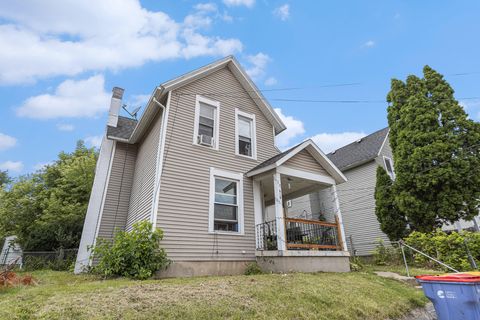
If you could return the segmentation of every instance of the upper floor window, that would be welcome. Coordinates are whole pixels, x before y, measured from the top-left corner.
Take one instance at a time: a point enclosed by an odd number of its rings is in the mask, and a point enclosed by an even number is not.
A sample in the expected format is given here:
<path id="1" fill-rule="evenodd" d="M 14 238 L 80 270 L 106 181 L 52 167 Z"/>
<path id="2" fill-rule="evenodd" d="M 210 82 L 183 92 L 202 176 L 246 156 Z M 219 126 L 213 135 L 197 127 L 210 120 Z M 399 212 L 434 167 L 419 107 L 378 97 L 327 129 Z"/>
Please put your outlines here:
<path id="1" fill-rule="evenodd" d="M 195 144 L 201 145 L 218 149 L 219 123 L 219 113 L 220 105 L 218 101 L 214 101 L 197 95 L 196 98 L 195 123 L 193 142 Z"/>
<path id="2" fill-rule="evenodd" d="M 255 115 L 246 113 L 236 109 L 236 154 L 256 159 L 256 136 Z"/>
<path id="3" fill-rule="evenodd" d="M 395 179 L 395 175 L 393 167 L 392 160 L 388 157 L 383 157 L 385 165 L 385 168 L 387 172 L 393 181 Z"/>

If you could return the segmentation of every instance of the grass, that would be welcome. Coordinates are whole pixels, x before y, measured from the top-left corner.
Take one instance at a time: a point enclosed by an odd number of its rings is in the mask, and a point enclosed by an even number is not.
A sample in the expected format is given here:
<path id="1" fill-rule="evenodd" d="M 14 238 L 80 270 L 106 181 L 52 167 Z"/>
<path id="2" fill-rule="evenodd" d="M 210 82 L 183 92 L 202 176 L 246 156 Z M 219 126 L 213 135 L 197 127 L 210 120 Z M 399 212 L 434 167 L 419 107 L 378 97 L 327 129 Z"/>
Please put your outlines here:
<path id="1" fill-rule="evenodd" d="M 407 275 L 406 271 L 405 266 L 401 265 L 391 265 L 385 266 L 369 265 L 365 265 L 364 270 L 368 272 L 381 271 L 388 271 L 397 273 L 401 275 L 405 276 Z M 444 272 L 436 270 L 413 267 L 409 266 L 409 270 L 410 276 L 426 275 L 427 274 L 431 275 L 438 274 L 442 274 L 446 272 Z"/>
<path id="2" fill-rule="evenodd" d="M 102 280 L 97 277 L 88 275 L 75 276 L 65 272 L 42 271 L 32 273 L 39 282 L 38 286 L 17 288 L 0 291 L 0 319 L 197 319 L 243 319 L 247 318 L 262 319 L 383 319 L 399 317 L 415 307 L 423 306 L 427 301 L 422 292 L 402 283 L 388 279 L 384 279 L 367 272 L 342 274 L 336 273 L 298 274 L 269 274 L 250 276 L 208 277 L 138 281 L 123 279 Z"/>

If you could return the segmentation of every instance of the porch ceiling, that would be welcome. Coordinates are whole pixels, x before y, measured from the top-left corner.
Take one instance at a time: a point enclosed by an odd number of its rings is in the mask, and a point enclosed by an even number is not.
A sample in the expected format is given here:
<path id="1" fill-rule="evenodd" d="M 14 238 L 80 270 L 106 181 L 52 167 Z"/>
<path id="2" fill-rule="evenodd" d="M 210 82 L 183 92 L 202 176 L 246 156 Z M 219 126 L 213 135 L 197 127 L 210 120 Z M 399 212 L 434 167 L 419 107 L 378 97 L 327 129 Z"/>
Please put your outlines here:
<path id="1" fill-rule="evenodd" d="M 315 181 L 297 177 L 281 174 L 282 196 L 284 200 L 287 200 L 299 197 L 313 192 L 319 190 L 329 187 L 331 185 L 320 183 Z M 265 177 L 261 180 L 264 197 L 264 200 L 267 202 L 273 201 L 274 197 L 273 177 L 270 175 Z"/>

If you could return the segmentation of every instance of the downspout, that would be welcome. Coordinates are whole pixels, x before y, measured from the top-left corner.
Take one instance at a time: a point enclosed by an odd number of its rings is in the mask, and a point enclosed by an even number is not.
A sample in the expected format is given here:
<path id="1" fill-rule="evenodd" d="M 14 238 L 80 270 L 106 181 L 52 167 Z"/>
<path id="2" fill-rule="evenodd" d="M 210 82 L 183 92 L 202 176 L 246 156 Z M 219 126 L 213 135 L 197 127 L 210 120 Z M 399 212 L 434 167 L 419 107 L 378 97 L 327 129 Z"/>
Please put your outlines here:
<path id="1" fill-rule="evenodd" d="M 152 100 L 156 104 L 162 109 L 162 123 L 159 138 L 159 143 L 157 153 L 157 158 L 155 174 L 155 182 L 153 198 L 153 204 L 152 208 L 151 221 L 153 229 L 155 229 L 157 224 L 158 209 L 159 201 L 159 193 L 160 189 L 161 177 L 163 170 L 164 151 L 165 147 L 168 119 L 168 112 L 171 99 L 171 91 L 169 91 L 167 99 L 167 106 L 165 106 L 158 101 L 154 96 Z M 164 89 L 163 87 L 160 87 L 160 95 L 163 93 Z"/>

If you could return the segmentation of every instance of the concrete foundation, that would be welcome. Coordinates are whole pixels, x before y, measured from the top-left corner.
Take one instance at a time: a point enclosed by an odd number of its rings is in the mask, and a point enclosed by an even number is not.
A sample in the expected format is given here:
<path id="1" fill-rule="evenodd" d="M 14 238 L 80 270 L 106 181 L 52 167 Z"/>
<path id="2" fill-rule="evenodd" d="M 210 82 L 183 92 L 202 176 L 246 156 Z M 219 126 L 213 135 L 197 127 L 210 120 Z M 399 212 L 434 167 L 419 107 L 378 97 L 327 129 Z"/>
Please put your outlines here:
<path id="1" fill-rule="evenodd" d="M 243 274 L 248 263 L 255 262 L 251 260 L 249 261 L 175 261 L 165 270 L 157 272 L 156 277 L 159 278 L 187 277 L 200 276 L 215 276 L 236 275 Z"/>
<path id="2" fill-rule="evenodd" d="M 290 251 L 282 252 L 274 251 L 272 252 L 265 252 L 257 253 L 257 262 L 262 269 L 267 272 L 283 273 L 296 272 L 349 272 L 350 270 L 349 256 L 348 252 L 334 252 Z"/>

